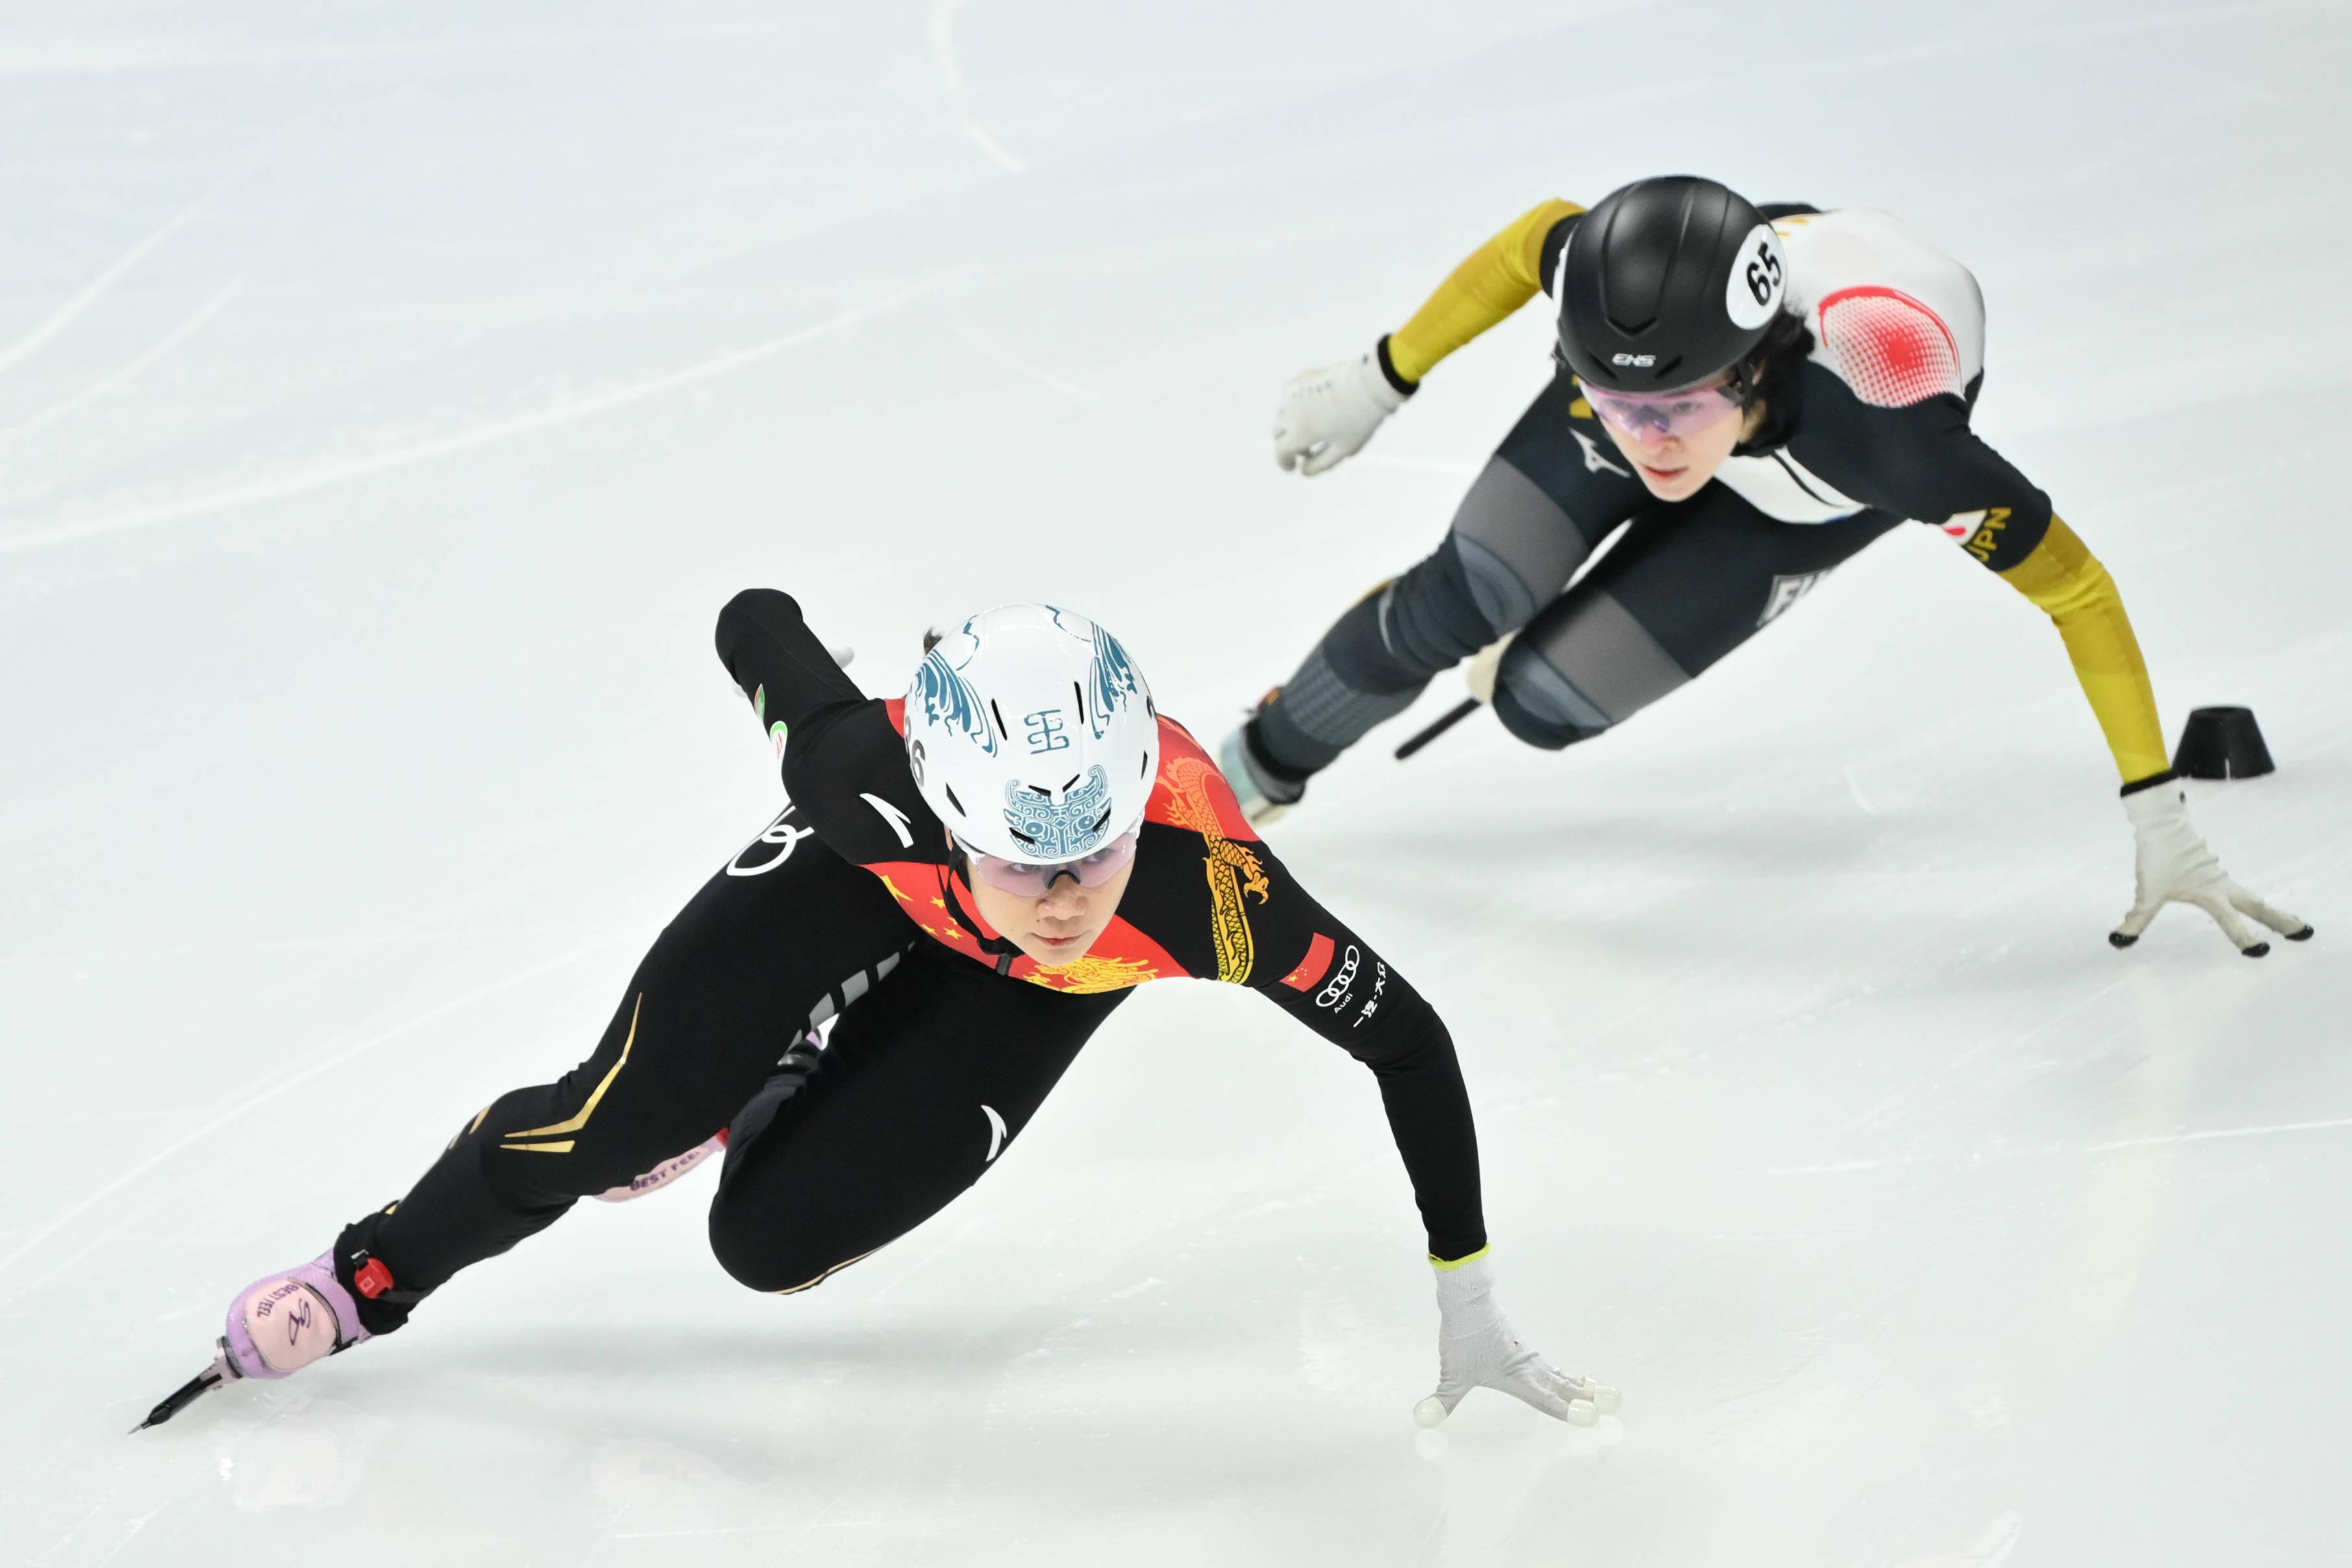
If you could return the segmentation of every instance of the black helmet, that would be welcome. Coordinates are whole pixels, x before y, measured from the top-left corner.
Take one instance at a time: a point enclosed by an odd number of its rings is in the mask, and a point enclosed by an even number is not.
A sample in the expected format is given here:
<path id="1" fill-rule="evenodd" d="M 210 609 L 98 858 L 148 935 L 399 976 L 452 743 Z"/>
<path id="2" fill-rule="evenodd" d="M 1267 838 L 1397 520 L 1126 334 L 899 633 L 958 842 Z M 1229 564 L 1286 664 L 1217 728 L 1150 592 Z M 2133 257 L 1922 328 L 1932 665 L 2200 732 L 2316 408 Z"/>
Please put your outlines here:
<path id="1" fill-rule="evenodd" d="M 1560 358 L 1585 383 L 1623 392 L 1663 393 L 1688 388 L 1743 362 L 1761 342 L 1785 295 L 1786 280 L 1778 238 L 1757 207 L 1719 184 L 1695 176 L 1670 176 L 1637 181 L 1608 195 L 1578 222 L 1562 254 L 1557 284 Z"/>

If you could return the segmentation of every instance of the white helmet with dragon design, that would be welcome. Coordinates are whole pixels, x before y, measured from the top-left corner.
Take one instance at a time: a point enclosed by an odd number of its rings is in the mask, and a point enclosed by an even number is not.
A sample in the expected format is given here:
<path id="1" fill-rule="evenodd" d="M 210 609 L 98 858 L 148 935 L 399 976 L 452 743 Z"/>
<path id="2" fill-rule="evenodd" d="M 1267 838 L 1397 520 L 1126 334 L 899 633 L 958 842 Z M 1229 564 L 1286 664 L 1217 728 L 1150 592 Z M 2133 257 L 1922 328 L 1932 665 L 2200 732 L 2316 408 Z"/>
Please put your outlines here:
<path id="1" fill-rule="evenodd" d="M 912 775 L 926 803 L 966 848 L 1002 860 L 1045 866 L 1076 861 L 1097 854 L 1139 826 L 1153 787 L 1160 751 L 1156 709 L 1139 671 L 1117 638 L 1082 615 L 1047 605 L 1016 604 L 973 616 L 939 638 L 917 670 L 905 700 L 905 739 Z"/>

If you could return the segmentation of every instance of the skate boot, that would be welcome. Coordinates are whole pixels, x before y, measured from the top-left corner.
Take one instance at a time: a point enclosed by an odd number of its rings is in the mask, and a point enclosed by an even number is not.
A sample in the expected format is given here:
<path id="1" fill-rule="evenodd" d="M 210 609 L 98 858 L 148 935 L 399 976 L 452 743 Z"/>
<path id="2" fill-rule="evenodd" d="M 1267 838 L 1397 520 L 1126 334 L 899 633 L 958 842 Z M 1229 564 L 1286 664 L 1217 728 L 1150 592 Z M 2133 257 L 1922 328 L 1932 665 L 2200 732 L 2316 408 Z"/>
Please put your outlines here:
<path id="1" fill-rule="evenodd" d="M 243 1290 L 229 1308 L 222 1349 L 239 1377 L 283 1378 L 314 1362 L 372 1337 L 360 1322 L 356 1302 L 337 1279 L 331 1251 L 310 1263 L 264 1279 Z M 371 1260 L 359 1275 L 362 1289 L 379 1283 L 385 1289 L 391 1285 L 390 1270 L 379 1260 Z"/>
<path id="2" fill-rule="evenodd" d="M 166 1421 L 211 1389 L 241 1378 L 278 1379 L 372 1337 L 361 1324 L 356 1301 L 337 1278 L 331 1250 L 311 1262 L 269 1275 L 245 1289 L 231 1302 L 214 1364 L 154 1408 L 135 1431 Z M 373 1298 L 392 1293 L 393 1276 L 381 1259 L 370 1259 L 355 1275 L 359 1289 Z"/>
<path id="3" fill-rule="evenodd" d="M 1250 737 L 1250 724 L 1246 722 L 1229 733 L 1218 749 L 1218 765 L 1236 796 L 1245 818 L 1255 826 L 1265 826 L 1276 821 L 1304 796 L 1305 780 L 1289 778 L 1259 754 Z"/>

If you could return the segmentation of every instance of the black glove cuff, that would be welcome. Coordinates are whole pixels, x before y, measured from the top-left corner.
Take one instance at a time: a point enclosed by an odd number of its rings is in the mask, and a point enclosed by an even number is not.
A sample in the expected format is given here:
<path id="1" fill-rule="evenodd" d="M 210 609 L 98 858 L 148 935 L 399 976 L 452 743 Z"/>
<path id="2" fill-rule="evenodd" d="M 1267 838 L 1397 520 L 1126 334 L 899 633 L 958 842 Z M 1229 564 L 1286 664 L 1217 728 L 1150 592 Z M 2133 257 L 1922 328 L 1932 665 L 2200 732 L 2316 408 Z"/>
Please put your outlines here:
<path id="1" fill-rule="evenodd" d="M 1390 353 L 1390 335 L 1385 334 L 1379 340 L 1376 349 L 1376 361 L 1385 379 L 1401 396 L 1409 397 L 1417 391 L 1419 384 L 1406 379 L 1396 369 Z"/>

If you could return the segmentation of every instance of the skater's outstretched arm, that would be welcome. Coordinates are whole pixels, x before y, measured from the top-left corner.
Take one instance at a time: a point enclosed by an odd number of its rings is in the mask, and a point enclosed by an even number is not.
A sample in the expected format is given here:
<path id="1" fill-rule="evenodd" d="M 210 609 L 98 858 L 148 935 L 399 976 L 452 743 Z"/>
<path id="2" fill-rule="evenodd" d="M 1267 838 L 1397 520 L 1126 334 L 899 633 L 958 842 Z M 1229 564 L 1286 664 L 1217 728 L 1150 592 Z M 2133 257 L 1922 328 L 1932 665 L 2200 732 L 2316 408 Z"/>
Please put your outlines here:
<path id="1" fill-rule="evenodd" d="M 2121 776 L 2125 808 L 2136 838 L 2136 890 L 2132 907 L 2110 937 L 2116 947 L 2131 946 L 2166 902 L 2188 902 L 2207 911 L 2240 952 L 2260 958 L 2270 944 L 2242 915 L 2297 941 L 2312 934 L 2307 923 L 2248 892 L 2227 875 L 2188 819 L 2184 795 L 2173 781 L 2150 679 L 2120 593 L 2108 571 L 2052 508 L 2048 497 L 1969 428 L 1970 397 L 1958 384 L 1895 408 L 1864 404 L 1817 363 L 1808 365 L 1802 426 L 1790 450 L 1844 493 L 1886 511 L 1938 524 L 1972 556 L 2052 617 Z"/>
<path id="2" fill-rule="evenodd" d="M 1433 1262 L 1456 1262 L 1486 1248 L 1476 1135 L 1470 1102 L 1451 1035 L 1436 1012 L 1372 946 L 1303 891 L 1278 860 L 1260 847 L 1266 876 L 1283 884 L 1282 895 L 1251 915 L 1264 961 L 1253 972 L 1250 985 L 1319 1036 L 1369 1068 L 1378 1081 L 1389 1127 L 1415 1193 Z"/>
<path id="3" fill-rule="evenodd" d="M 1559 1419 L 1587 1425 L 1617 1407 L 1616 1391 L 1585 1377 L 1564 1374 L 1518 1335 L 1498 1303 L 1481 1206 L 1479 1163 L 1472 1110 L 1450 1034 L 1433 1008 L 1363 939 L 1307 894 L 1260 840 L 1248 847 L 1268 897 L 1250 912 L 1256 959 L 1246 983 L 1371 1069 L 1378 1082 L 1388 1121 L 1424 1221 L 1441 1317 L 1439 1384 L 1414 1411 L 1423 1426 L 1436 1426 L 1474 1386 L 1495 1388 Z"/>
<path id="4" fill-rule="evenodd" d="M 804 623 L 800 607 L 790 595 L 771 588 L 739 593 L 721 611 L 715 637 L 719 656 L 775 742 L 786 790 L 808 827 L 835 852 L 859 866 L 898 859 L 911 843 L 940 844 L 943 829 L 917 790 L 907 766 L 905 744 L 882 700 L 866 698 Z"/>
<path id="5" fill-rule="evenodd" d="M 797 601 L 782 591 L 757 587 L 739 593 L 721 609 L 715 633 L 716 650 L 730 674 L 779 740 L 826 706 L 865 701 L 864 694 L 807 626 Z"/>
<path id="6" fill-rule="evenodd" d="M 1416 390 L 1419 381 L 1444 357 L 1505 320 L 1535 296 L 1583 208 L 1552 198 L 1528 210 L 1464 260 L 1405 323 L 1357 358 L 1305 371 L 1286 384 L 1277 405 L 1273 429 L 1277 465 L 1309 475 L 1324 473 L 1362 447 L 1382 421 Z"/>
<path id="7" fill-rule="evenodd" d="M 1383 357 L 1404 384 L 1416 384 L 1443 359 L 1512 315 L 1540 291 L 1583 207 L 1554 197 L 1537 204 L 1489 239 L 1457 266 L 1408 321 L 1383 341 Z"/>

